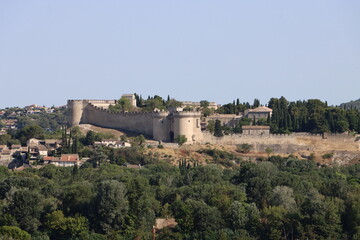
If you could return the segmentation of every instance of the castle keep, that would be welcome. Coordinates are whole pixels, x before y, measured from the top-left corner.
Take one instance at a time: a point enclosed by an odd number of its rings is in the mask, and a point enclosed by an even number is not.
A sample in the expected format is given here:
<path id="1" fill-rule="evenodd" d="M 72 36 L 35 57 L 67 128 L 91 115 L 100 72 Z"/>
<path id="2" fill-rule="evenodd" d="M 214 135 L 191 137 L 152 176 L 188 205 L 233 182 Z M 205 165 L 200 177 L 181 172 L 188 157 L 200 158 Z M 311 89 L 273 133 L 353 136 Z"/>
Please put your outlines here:
<path id="1" fill-rule="evenodd" d="M 108 106 L 117 102 L 114 100 L 68 100 L 68 126 L 71 127 L 81 124 L 91 124 L 97 126 L 133 132 L 145 135 L 159 141 L 174 141 L 174 138 L 180 135 L 184 135 L 187 139 L 187 143 L 202 142 L 202 135 L 200 123 L 201 112 L 189 112 L 185 111 L 181 112 L 170 112 L 166 111 L 150 112 L 127 112 L 115 113 L 107 110 Z"/>

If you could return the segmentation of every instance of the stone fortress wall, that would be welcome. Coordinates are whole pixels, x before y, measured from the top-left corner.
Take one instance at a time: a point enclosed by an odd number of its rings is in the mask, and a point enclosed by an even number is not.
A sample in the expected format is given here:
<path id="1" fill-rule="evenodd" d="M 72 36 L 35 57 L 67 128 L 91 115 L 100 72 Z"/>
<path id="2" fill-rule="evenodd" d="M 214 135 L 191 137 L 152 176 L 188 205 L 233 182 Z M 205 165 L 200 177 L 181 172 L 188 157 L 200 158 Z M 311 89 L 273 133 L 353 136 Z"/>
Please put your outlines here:
<path id="1" fill-rule="evenodd" d="M 266 147 L 272 149 L 274 153 L 285 154 L 291 154 L 297 152 L 306 152 L 321 151 L 325 152 L 338 151 L 353 151 L 357 152 L 360 151 L 360 136 L 354 136 L 351 134 L 328 134 L 324 136 L 320 134 L 303 133 L 281 134 L 259 135 L 248 135 L 238 134 L 226 135 L 222 137 L 215 137 L 209 132 L 203 132 L 202 139 L 199 143 L 204 144 L 210 143 L 211 144 L 227 145 L 250 144 L 252 145 L 252 150 L 260 152 L 265 152 Z"/>
<path id="2" fill-rule="evenodd" d="M 152 113 L 131 113 L 133 112 L 125 113 L 114 113 L 96 106 L 90 103 L 84 108 L 82 116 L 81 123 L 90 124 L 103 127 L 130 131 L 138 133 L 141 133 L 145 135 L 152 136 L 153 132 L 153 128 L 152 124 Z"/>
<path id="3" fill-rule="evenodd" d="M 202 139 L 202 134 L 200 124 L 200 120 L 201 114 L 196 112 L 176 112 L 172 113 L 164 111 L 158 112 L 131 112 L 117 113 L 111 112 L 107 109 L 110 104 L 115 104 L 116 100 L 68 100 L 68 127 L 76 126 L 80 124 L 90 124 L 102 127 L 128 131 L 146 135 L 160 141 L 172 141 L 179 135 L 185 135 L 189 143 L 197 142 Z"/>

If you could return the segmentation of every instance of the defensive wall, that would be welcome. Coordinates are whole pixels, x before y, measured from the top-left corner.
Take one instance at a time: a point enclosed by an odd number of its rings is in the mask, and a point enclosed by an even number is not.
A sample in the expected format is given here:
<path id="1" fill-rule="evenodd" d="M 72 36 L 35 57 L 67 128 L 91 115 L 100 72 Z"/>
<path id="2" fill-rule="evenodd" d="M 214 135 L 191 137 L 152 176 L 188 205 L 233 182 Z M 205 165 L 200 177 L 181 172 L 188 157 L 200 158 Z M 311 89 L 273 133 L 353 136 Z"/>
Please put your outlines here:
<path id="1" fill-rule="evenodd" d="M 107 109 L 110 104 L 116 103 L 116 100 L 68 100 L 68 126 L 71 127 L 81 124 L 90 124 L 102 127 L 128 131 L 146 135 L 160 141 L 173 141 L 178 135 L 185 135 L 189 143 L 197 142 L 201 140 L 202 136 L 200 124 L 200 120 L 201 114 L 196 112 L 177 112 L 171 113 L 166 111 L 154 112 L 127 112 L 115 113 L 108 110 Z"/>
<path id="2" fill-rule="evenodd" d="M 81 122 L 87 124 L 91 124 L 102 127 L 131 131 L 137 133 L 141 133 L 148 136 L 152 136 L 153 132 L 152 113 L 133 112 L 119 113 L 115 113 L 105 109 L 95 106 L 90 102 L 85 108 L 84 106 Z"/>
<path id="3" fill-rule="evenodd" d="M 274 153 L 287 154 L 291 154 L 297 152 L 329 151 L 335 150 L 340 151 L 360 151 L 360 141 L 357 141 L 356 137 L 350 134 L 331 134 L 324 137 L 320 134 L 301 133 L 283 134 L 257 135 L 246 135 L 238 134 L 226 135 L 222 137 L 215 137 L 209 132 L 203 132 L 203 139 L 199 142 L 203 144 L 209 143 L 212 144 L 234 145 L 243 144 L 252 144 L 252 150 L 257 151 L 264 152 L 266 148 L 271 148 Z"/>

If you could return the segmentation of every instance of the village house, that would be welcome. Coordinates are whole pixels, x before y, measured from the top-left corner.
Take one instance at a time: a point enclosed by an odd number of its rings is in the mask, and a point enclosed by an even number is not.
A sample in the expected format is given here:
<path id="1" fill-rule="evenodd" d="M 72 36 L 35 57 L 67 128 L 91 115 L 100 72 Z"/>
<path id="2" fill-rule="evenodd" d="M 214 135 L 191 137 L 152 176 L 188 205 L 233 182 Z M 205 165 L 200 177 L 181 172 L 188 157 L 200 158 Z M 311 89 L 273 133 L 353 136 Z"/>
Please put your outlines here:
<path id="1" fill-rule="evenodd" d="M 81 164 L 81 162 L 78 154 L 62 154 L 61 157 L 50 157 L 48 156 L 43 158 L 44 164 L 52 164 L 56 166 L 65 167 L 80 166 Z"/>
<path id="2" fill-rule="evenodd" d="M 15 150 L 15 154 L 17 154 L 21 156 L 23 160 L 25 160 L 28 152 L 28 147 L 27 146 L 23 147 L 19 147 L 21 148 L 16 151 Z"/>
<path id="3" fill-rule="evenodd" d="M 201 104 L 200 102 L 186 101 L 181 101 L 181 104 L 182 108 L 186 108 L 187 107 L 197 109 L 195 108 L 200 108 Z M 217 103 L 213 102 L 209 102 L 209 104 L 208 108 L 216 110 L 217 108 L 218 110 L 219 105 Z"/>
<path id="4" fill-rule="evenodd" d="M 3 150 L 0 154 L 0 163 L 5 163 L 6 166 L 7 164 L 7 163 L 13 159 L 11 150 Z"/>
<path id="5" fill-rule="evenodd" d="M 253 125 L 255 126 L 242 126 L 242 134 L 245 135 L 270 135 L 270 127 L 268 126 L 259 126 Z"/>
<path id="6" fill-rule="evenodd" d="M 21 149 L 21 145 L 19 144 L 15 144 L 11 145 L 11 148 L 12 152 L 20 151 Z"/>
<path id="7" fill-rule="evenodd" d="M 29 148 L 29 159 L 32 160 L 36 160 L 46 156 L 48 156 L 48 150 L 44 145 L 40 145 L 40 144 L 38 145 L 30 145 Z"/>
<path id="8" fill-rule="evenodd" d="M 0 145 L 0 153 L 4 150 L 8 150 L 8 149 L 7 145 Z"/>
<path id="9" fill-rule="evenodd" d="M 7 120 L 3 120 L 4 126 L 5 124 L 5 129 L 17 129 L 17 121 L 18 123 L 17 119 L 5 119 Z"/>
<path id="10" fill-rule="evenodd" d="M 60 147 L 61 147 L 61 145 L 62 141 L 57 139 L 47 139 L 39 141 L 39 144 L 46 146 L 48 150 L 55 150 Z"/>
<path id="11" fill-rule="evenodd" d="M 61 146 L 62 141 L 57 139 L 49 139 L 41 140 L 33 138 L 32 138 L 27 141 L 27 145 L 30 146 L 30 145 L 35 146 L 43 145 L 44 146 L 49 150 L 55 150 Z"/>
<path id="12" fill-rule="evenodd" d="M 115 140 L 107 139 L 105 139 L 101 141 L 102 142 L 98 141 L 94 142 L 94 146 L 105 146 L 113 148 L 118 148 L 131 147 L 131 144 L 127 142 Z"/>
<path id="13" fill-rule="evenodd" d="M 249 109 L 245 111 L 244 115 L 248 118 L 257 120 L 262 119 L 267 119 L 267 118 L 272 116 L 272 109 L 264 106 L 261 106 L 254 109 Z"/>
<path id="14" fill-rule="evenodd" d="M 24 108 L 27 114 L 38 114 L 47 110 L 48 109 L 44 106 L 39 106 L 35 104 L 27 106 L 24 107 Z"/>
<path id="15" fill-rule="evenodd" d="M 28 140 L 27 143 L 28 147 L 30 145 L 39 145 L 40 140 L 35 138 L 32 138 Z"/>
<path id="16" fill-rule="evenodd" d="M 12 151 L 5 145 L 0 145 L 0 165 L 6 165 L 13 159 L 12 155 Z"/>

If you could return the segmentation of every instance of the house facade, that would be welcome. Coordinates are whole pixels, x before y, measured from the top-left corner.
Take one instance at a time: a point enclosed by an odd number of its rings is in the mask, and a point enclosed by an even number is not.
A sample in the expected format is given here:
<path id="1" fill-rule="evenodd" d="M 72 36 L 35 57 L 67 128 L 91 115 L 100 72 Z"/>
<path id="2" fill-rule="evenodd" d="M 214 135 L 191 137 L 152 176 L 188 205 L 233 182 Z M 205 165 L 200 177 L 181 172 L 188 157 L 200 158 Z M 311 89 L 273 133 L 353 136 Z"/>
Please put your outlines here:
<path id="1" fill-rule="evenodd" d="M 44 164 L 50 164 L 61 167 L 72 167 L 76 165 L 79 166 L 81 165 L 81 162 L 78 154 L 63 154 L 59 157 L 45 157 L 43 158 Z"/>
<path id="2" fill-rule="evenodd" d="M 272 109 L 264 106 L 260 106 L 260 107 L 254 109 L 250 109 L 246 110 L 244 115 L 248 118 L 257 120 L 262 119 L 267 119 L 267 118 L 272 116 Z"/>
<path id="3" fill-rule="evenodd" d="M 259 126 L 253 125 L 255 126 L 242 126 L 242 134 L 245 135 L 270 135 L 270 126 Z"/>

